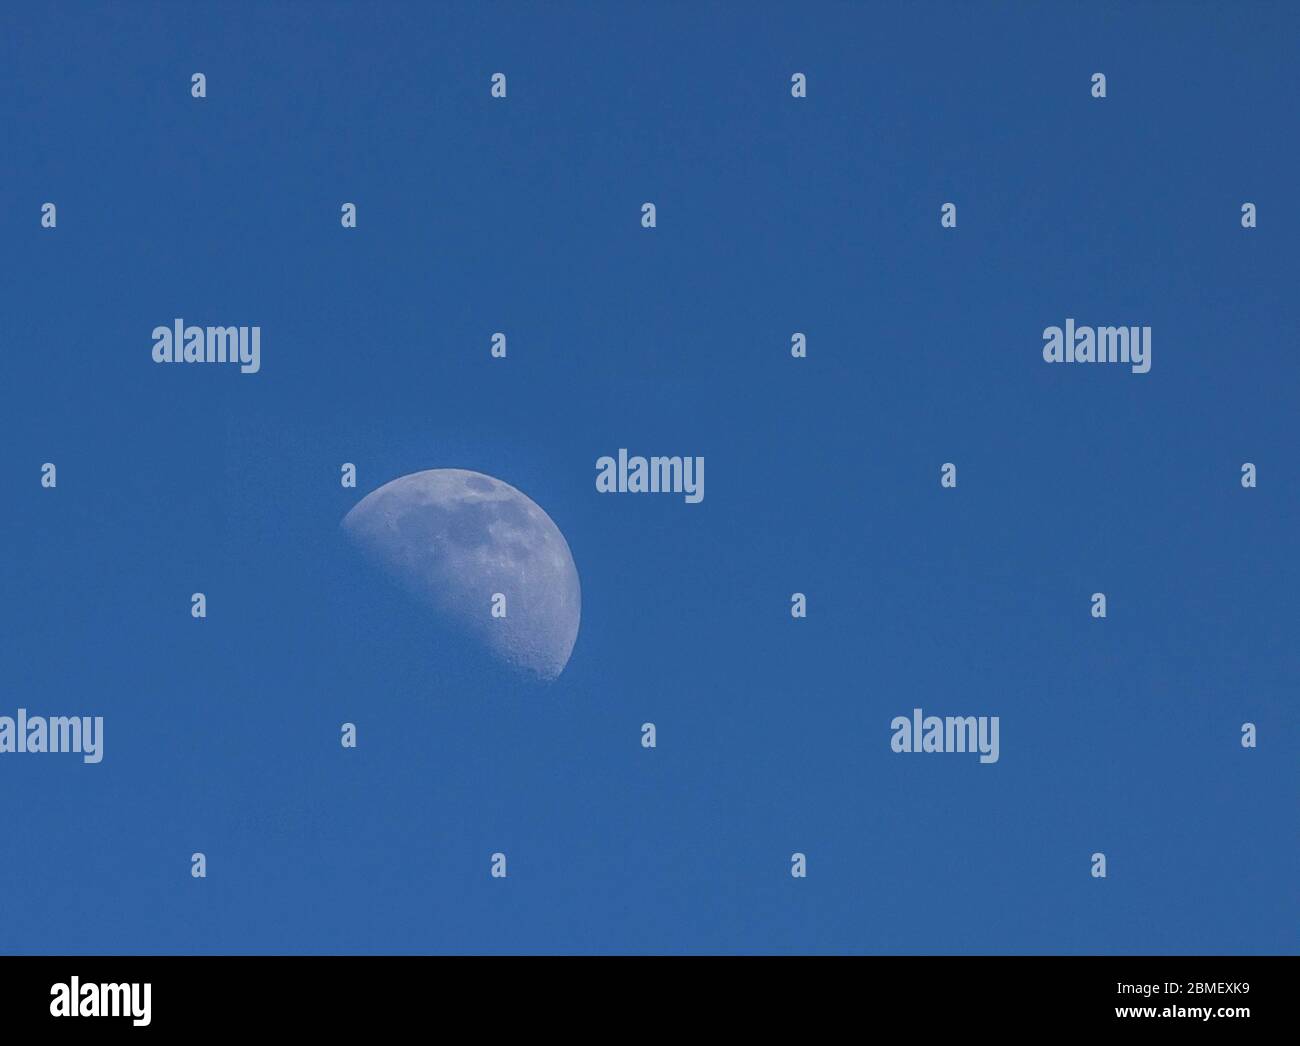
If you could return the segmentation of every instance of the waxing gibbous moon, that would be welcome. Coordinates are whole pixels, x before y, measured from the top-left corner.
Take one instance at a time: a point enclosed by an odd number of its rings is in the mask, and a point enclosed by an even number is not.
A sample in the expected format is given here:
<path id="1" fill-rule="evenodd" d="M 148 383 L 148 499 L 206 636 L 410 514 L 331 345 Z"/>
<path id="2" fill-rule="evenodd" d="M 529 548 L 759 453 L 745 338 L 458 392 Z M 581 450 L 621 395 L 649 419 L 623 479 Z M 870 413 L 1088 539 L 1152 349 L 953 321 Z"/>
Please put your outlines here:
<path id="1" fill-rule="evenodd" d="M 340 525 L 358 547 L 415 596 L 432 607 L 443 624 L 477 638 L 500 662 L 522 673 L 547 682 L 558 677 L 569 660 L 580 625 L 581 597 L 578 573 L 566 539 L 547 513 L 519 490 L 490 476 L 460 469 L 432 469 L 402 476 L 376 489 L 354 506 Z M 497 593 L 505 596 L 505 617 L 494 617 L 491 609 Z"/>

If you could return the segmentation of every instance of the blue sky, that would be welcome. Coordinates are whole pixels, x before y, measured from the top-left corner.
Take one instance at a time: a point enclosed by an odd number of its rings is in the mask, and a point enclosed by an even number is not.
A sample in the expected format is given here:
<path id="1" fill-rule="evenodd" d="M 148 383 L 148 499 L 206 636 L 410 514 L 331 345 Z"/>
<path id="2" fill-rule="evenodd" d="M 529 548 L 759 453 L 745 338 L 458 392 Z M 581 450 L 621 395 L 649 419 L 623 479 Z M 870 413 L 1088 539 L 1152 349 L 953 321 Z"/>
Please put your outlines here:
<path id="1" fill-rule="evenodd" d="M 1295 8 L 1288 5 L 671 5 L 7 5 L 0 17 L 4 343 L 0 395 L 9 554 L 0 570 L 0 713 L 104 715 L 104 762 L 49 755 L 0 756 L 0 951 L 53 953 L 484 952 L 1254 953 L 1296 951 L 1297 534 Z M 428 619 L 359 570 L 337 524 L 359 497 L 400 474 L 433 467 L 466 467 L 504 479 L 540 503 L 568 538 L 582 581 L 583 623 L 569 668 L 549 690 L 506 685 L 469 659 L 448 665 Z M 262 372 L 152 364 L 150 330 L 179 316 L 195 324 L 260 324 Z M 1152 371 L 1044 364 L 1041 331 L 1066 321 L 1153 327 Z M 889 720 L 919 706 L 936 715 L 999 715 L 1001 760 L 891 753 Z M 595 459 L 618 451 L 705 456 L 706 500 L 596 493 Z M 508 333 L 508 360 L 488 357 L 492 332 Z M 358 723 L 359 748 L 338 746 L 341 722 Z M 488 877 L 492 852 L 508 854 L 509 879 Z M 358 490 L 338 486 L 343 461 L 359 465 Z M 790 359 L 791 332 L 808 334 L 809 358 Z M 190 619 L 191 592 L 207 593 L 209 618 Z M 1088 616 L 1093 591 L 1108 594 L 1107 620 Z M 358 204 L 358 229 L 339 227 L 342 202 Z M 639 747 L 642 722 L 658 724 L 658 749 Z M 958 228 L 939 228 L 942 202 L 958 204 Z M 808 593 L 808 619 L 789 616 L 793 591 Z M 1240 228 L 1242 202 L 1258 204 L 1259 228 Z M 808 854 L 808 878 L 790 878 L 791 852 Z M 1107 853 L 1108 879 L 1089 877 L 1092 852 Z M 44 201 L 58 204 L 58 229 L 39 228 Z M 44 461 L 58 463 L 58 489 L 39 487 Z M 1242 722 L 1258 724 L 1259 748 L 1239 746 Z M 791 73 L 807 73 L 808 99 L 790 98 Z M 190 878 L 191 852 L 207 854 L 208 879 Z M 1239 486 L 1243 461 L 1259 466 L 1258 489 Z M 508 99 L 488 97 L 495 71 L 508 74 Z M 657 203 L 658 228 L 640 228 L 642 202 Z M 960 470 L 956 491 L 938 485 L 946 461 Z M 189 97 L 194 71 L 207 74 L 208 98 Z M 1095 71 L 1108 75 L 1107 99 L 1089 97 Z"/>

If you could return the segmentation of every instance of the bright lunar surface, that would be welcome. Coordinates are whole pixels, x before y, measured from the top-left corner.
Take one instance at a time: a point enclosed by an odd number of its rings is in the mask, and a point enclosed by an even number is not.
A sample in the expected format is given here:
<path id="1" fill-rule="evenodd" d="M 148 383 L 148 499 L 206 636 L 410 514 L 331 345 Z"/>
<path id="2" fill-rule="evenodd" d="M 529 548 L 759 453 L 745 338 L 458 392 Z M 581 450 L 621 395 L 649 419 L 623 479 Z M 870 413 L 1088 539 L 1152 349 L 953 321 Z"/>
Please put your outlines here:
<path id="1" fill-rule="evenodd" d="M 566 539 L 545 511 L 514 487 L 484 474 L 458 469 L 434 469 L 401 476 L 370 493 L 347 514 L 340 525 L 355 543 L 416 596 L 433 607 L 444 622 L 477 638 L 506 665 L 546 681 L 557 678 L 569 660 L 579 630 L 581 603 L 579 577 Z M 505 596 L 505 617 L 492 616 L 493 599 L 497 592 Z"/>

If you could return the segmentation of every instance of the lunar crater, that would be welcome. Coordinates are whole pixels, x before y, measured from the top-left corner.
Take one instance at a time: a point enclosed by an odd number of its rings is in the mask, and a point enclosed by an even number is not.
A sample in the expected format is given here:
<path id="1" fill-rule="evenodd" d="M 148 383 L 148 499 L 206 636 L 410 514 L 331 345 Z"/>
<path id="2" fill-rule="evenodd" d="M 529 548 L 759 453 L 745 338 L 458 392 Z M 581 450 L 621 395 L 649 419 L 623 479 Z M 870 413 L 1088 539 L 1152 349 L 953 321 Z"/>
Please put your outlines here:
<path id="1" fill-rule="evenodd" d="M 431 607 L 444 625 L 477 638 L 501 663 L 544 682 L 556 679 L 566 666 L 577 638 L 581 614 L 580 580 L 566 539 L 548 515 L 518 489 L 487 475 L 460 469 L 433 469 L 401 476 L 368 494 L 342 519 L 342 529 L 363 553 L 422 602 Z M 496 593 L 506 596 L 505 617 L 494 617 L 490 611 Z"/>

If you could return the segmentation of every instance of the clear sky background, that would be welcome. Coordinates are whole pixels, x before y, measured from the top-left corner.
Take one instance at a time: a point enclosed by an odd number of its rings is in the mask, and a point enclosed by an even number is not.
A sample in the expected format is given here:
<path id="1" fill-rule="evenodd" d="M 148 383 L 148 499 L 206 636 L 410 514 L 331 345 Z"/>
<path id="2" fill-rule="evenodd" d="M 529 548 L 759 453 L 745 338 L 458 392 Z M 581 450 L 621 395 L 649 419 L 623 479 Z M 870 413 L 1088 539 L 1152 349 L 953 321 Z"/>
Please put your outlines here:
<path id="1" fill-rule="evenodd" d="M 6 4 L 0 16 L 1 418 L 6 555 L 0 568 L 0 713 L 104 715 L 105 757 L 0 755 L 0 951 L 45 953 L 660 952 L 1295 952 L 1297 945 L 1298 558 L 1296 7 L 1290 4 Z M 583 623 L 569 667 L 550 689 L 505 685 L 470 659 L 447 665 L 441 638 L 421 612 L 359 570 L 337 524 L 362 495 L 405 472 L 452 465 L 496 475 L 536 499 L 567 536 L 582 580 Z M 262 326 L 262 373 L 153 364 L 150 330 L 173 321 Z M 1153 327 L 1152 372 L 1043 363 L 1041 330 L 1065 321 Z M 596 493 L 595 458 L 618 451 L 706 456 L 706 500 Z M 889 720 L 919 706 L 929 714 L 1001 716 L 1001 759 L 892 753 Z M 339 487 L 340 463 L 358 464 L 358 490 Z M 509 855 L 508 880 L 488 876 L 493 851 Z M 791 332 L 808 334 L 809 358 L 790 358 Z M 341 722 L 358 724 L 359 748 L 340 748 Z M 505 362 L 488 356 L 493 331 L 510 338 Z M 1108 594 L 1108 619 L 1089 617 L 1092 592 Z M 342 202 L 358 204 L 359 228 L 340 228 Z M 1258 204 L 1259 228 L 1240 228 L 1242 202 Z M 958 229 L 939 228 L 943 202 L 958 204 Z M 793 591 L 809 595 L 807 620 L 790 618 Z M 58 204 L 57 230 L 39 228 L 43 202 Z M 790 98 L 791 73 L 807 73 L 808 99 Z M 1258 490 L 1239 486 L 1244 461 L 1259 466 Z M 1242 722 L 1258 724 L 1259 748 L 1240 747 Z M 44 461 L 58 463 L 58 489 L 39 486 Z M 807 853 L 807 879 L 789 876 L 791 852 Z M 208 619 L 190 618 L 193 591 L 207 593 Z M 657 203 L 658 228 L 640 228 L 642 202 Z M 960 486 L 940 489 L 939 465 L 952 461 Z M 658 724 L 658 749 L 639 746 L 644 721 Z M 488 97 L 496 71 L 508 74 L 508 99 Z M 208 878 L 190 878 L 193 851 L 207 854 Z M 1090 877 L 1093 852 L 1108 855 L 1108 879 Z M 1095 71 L 1109 77 L 1106 100 L 1089 97 Z M 207 74 L 208 98 L 190 98 L 194 71 Z"/>

